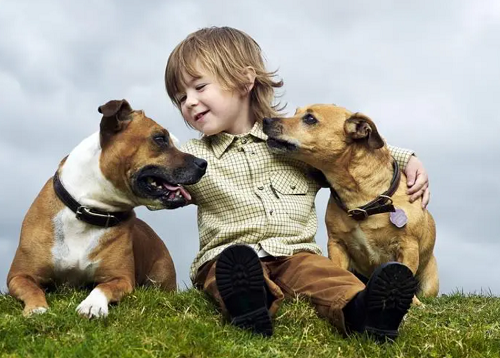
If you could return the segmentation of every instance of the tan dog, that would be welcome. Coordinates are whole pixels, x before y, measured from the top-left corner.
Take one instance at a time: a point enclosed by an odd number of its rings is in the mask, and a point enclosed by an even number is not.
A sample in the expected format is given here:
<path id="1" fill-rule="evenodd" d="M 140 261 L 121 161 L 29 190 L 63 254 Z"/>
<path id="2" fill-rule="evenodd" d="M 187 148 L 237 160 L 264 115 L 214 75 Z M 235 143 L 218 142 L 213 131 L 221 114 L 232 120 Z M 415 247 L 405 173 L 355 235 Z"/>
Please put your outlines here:
<path id="1" fill-rule="evenodd" d="M 20 242 L 7 279 L 8 288 L 11 295 L 25 303 L 24 314 L 44 313 L 48 308 L 43 287 L 65 282 L 73 285 L 98 284 L 77 308 L 78 313 L 89 318 L 107 316 L 109 302 L 117 302 L 126 294 L 130 293 L 136 284 L 154 284 L 166 290 L 174 290 L 176 286 L 176 275 L 171 257 L 163 242 L 149 226 L 135 216 L 133 208 L 140 205 L 146 205 L 152 207 L 173 208 L 184 205 L 191 196 L 178 184 L 191 184 L 197 182 L 206 171 L 206 161 L 180 151 L 172 144 L 168 131 L 144 115 L 143 111 L 133 111 L 126 100 L 108 102 L 98 109 L 103 114 L 99 131 L 82 141 L 61 163 L 54 177 L 47 182 L 30 208 L 22 224 Z"/>
<path id="2" fill-rule="evenodd" d="M 398 261 L 408 266 L 420 282 L 420 293 L 424 296 L 436 296 L 439 289 L 437 266 L 433 251 L 435 240 L 435 223 L 429 212 L 421 207 L 421 202 L 410 203 L 406 190 L 406 176 L 401 175 L 375 125 L 368 117 L 358 113 L 354 114 L 343 108 L 332 105 L 314 105 L 298 109 L 293 117 L 280 119 L 264 119 L 264 132 L 269 136 L 268 145 L 275 152 L 286 153 L 320 170 L 333 188 L 326 215 L 326 222 L 328 234 L 328 257 L 341 268 L 353 270 L 367 277 L 381 264 L 391 261 Z M 414 302 L 420 303 L 415 297 Z"/>

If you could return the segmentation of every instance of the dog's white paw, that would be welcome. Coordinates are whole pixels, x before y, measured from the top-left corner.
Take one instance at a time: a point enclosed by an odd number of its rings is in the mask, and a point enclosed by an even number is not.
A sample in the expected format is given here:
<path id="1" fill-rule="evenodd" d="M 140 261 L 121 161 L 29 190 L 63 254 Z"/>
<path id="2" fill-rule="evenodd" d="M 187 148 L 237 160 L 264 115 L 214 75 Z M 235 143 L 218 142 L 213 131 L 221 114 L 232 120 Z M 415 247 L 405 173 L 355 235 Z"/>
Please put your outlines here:
<path id="1" fill-rule="evenodd" d="M 49 308 L 43 307 L 37 307 L 32 310 L 31 309 L 31 314 L 41 314 L 45 313 L 48 309 Z"/>
<path id="2" fill-rule="evenodd" d="M 46 307 L 35 307 L 24 311 L 23 314 L 27 317 L 34 315 L 37 315 L 45 313 L 49 309 Z"/>
<path id="3" fill-rule="evenodd" d="M 80 303 L 76 310 L 78 314 L 87 318 L 100 318 L 108 316 L 108 300 L 104 294 L 100 289 L 96 288 L 87 296 L 85 300 Z"/>

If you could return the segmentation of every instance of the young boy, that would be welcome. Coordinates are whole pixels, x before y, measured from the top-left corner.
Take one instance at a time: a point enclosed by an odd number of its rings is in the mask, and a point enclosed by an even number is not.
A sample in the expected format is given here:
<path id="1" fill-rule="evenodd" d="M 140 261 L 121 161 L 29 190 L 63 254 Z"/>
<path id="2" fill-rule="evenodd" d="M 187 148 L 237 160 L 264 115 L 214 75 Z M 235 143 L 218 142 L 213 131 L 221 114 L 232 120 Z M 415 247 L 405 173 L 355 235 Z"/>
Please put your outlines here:
<path id="1" fill-rule="evenodd" d="M 303 163 L 269 152 L 261 124 L 263 117 L 278 117 L 278 109 L 273 104 L 275 88 L 281 87 L 283 83 L 272 78 L 276 75 L 265 70 L 259 45 L 246 34 L 233 28 L 213 27 L 194 32 L 177 46 L 168 59 L 165 76 L 166 87 L 169 97 L 180 110 L 186 123 L 203 134 L 202 138 L 189 141 L 182 149 L 208 161 L 208 171 L 200 182 L 188 188 L 198 209 L 200 250 L 191 267 L 190 276 L 195 286 L 212 296 L 234 325 L 268 336 L 272 334 L 272 318 L 283 298 L 298 295 L 308 298 L 321 316 L 327 319 L 342 332 L 368 332 L 378 337 L 396 338 L 400 321 L 409 309 L 416 287 L 416 282 L 407 266 L 392 262 L 377 269 L 366 286 L 351 273 L 333 266 L 330 260 L 323 256 L 314 239 L 317 223 L 314 201 L 320 186 L 309 174 L 309 168 Z M 415 199 L 424 193 L 424 206 L 428 198 L 427 180 L 424 168 L 411 151 L 392 148 L 392 153 L 410 177 L 420 173 L 423 183 L 418 182 L 410 189 Z"/>

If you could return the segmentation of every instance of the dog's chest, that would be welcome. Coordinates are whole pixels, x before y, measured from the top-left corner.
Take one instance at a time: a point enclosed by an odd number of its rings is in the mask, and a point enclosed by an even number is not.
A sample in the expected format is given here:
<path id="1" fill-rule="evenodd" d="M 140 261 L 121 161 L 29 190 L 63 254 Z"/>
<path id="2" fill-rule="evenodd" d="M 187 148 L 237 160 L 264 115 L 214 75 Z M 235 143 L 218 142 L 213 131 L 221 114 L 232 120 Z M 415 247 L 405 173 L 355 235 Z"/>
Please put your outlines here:
<path id="1" fill-rule="evenodd" d="M 383 240 L 378 240 L 372 235 L 367 235 L 358 224 L 351 233 L 351 239 L 348 244 L 350 254 L 353 259 L 355 264 L 359 270 L 363 271 L 368 270 L 368 271 L 382 263 L 395 260 L 397 251 L 397 241 L 386 238 Z"/>
<path id="2" fill-rule="evenodd" d="M 67 208 L 63 208 L 53 220 L 54 224 L 54 245 L 51 251 L 52 253 L 55 275 L 56 280 L 74 285 L 84 284 L 92 281 L 95 271 L 98 266 L 99 262 L 90 259 L 91 254 L 98 245 L 101 237 L 108 229 L 91 226 L 80 221 L 75 218 L 75 214 Z"/>

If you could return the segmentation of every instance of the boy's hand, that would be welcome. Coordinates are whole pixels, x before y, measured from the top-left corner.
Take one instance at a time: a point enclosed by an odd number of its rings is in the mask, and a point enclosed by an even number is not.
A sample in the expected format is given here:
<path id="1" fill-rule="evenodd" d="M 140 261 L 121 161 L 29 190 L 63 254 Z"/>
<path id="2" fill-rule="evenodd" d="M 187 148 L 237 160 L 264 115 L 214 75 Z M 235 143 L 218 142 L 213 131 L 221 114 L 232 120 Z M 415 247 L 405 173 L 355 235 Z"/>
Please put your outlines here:
<path id="1" fill-rule="evenodd" d="M 428 174 L 423 165 L 421 161 L 415 156 L 411 156 L 408 162 L 404 171 L 407 177 L 407 184 L 408 188 L 407 192 L 410 196 L 410 202 L 415 202 L 418 198 L 422 197 L 422 208 L 426 208 L 429 202 L 430 198 L 430 194 Z"/>

